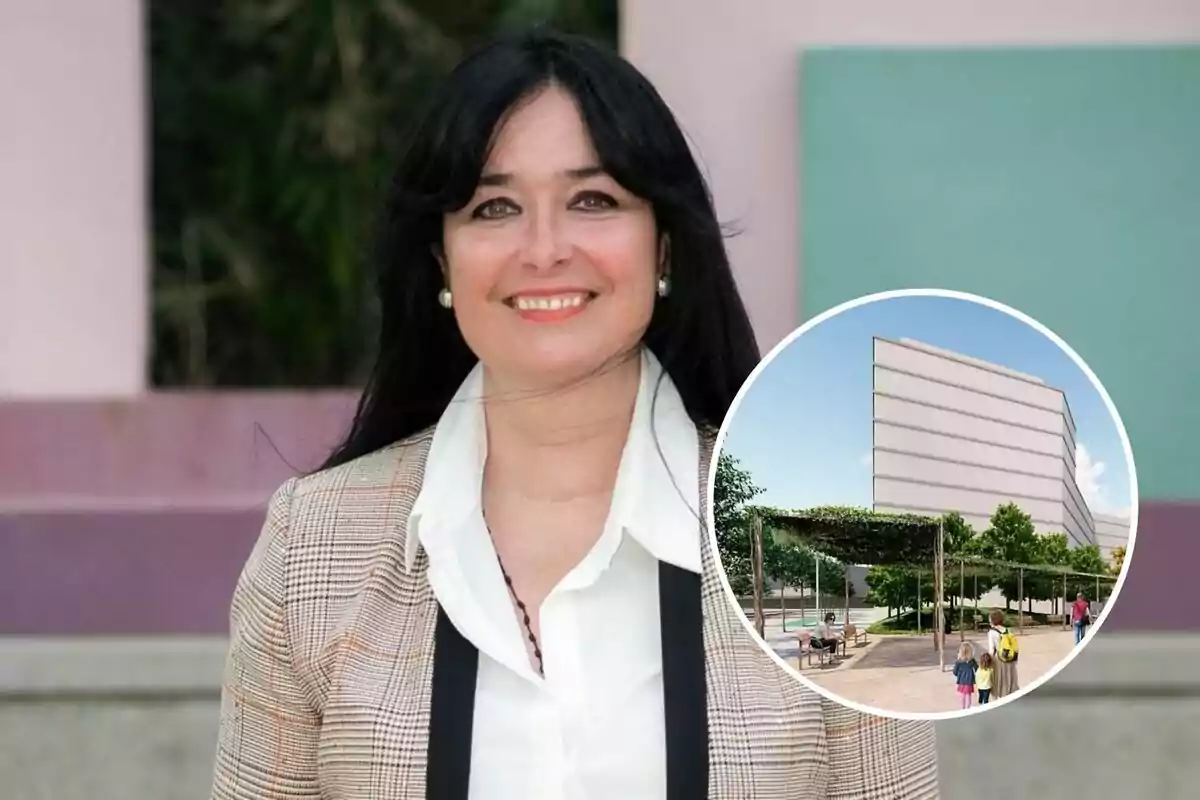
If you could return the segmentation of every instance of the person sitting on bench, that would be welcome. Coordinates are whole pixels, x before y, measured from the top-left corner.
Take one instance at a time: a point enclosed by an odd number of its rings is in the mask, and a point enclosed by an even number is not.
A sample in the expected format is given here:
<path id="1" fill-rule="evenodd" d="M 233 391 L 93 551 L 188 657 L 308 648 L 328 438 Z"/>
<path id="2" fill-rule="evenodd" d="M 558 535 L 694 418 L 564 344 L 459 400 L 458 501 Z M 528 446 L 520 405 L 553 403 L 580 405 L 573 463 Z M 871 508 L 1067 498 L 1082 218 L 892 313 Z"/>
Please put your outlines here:
<path id="1" fill-rule="evenodd" d="M 814 642 L 817 647 L 827 650 L 836 656 L 840 645 L 843 640 L 843 634 L 832 627 L 835 619 L 835 613 L 828 612 L 817 629 L 817 635 Z"/>

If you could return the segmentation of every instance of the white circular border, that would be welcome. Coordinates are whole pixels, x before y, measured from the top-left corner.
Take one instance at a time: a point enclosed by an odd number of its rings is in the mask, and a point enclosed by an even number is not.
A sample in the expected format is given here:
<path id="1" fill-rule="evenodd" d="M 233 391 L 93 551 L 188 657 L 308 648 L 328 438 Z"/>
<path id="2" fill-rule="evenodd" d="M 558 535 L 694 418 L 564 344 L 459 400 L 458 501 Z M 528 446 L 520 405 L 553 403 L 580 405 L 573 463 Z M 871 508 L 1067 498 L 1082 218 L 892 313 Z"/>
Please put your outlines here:
<path id="1" fill-rule="evenodd" d="M 861 713 L 908 721 L 938 721 L 964 718 L 1004 706 L 1026 695 L 1053 678 L 1087 648 L 1109 615 L 1109 609 L 1115 605 L 1128 574 L 1135 543 L 1140 502 L 1135 464 L 1129 439 L 1123 422 L 1110 396 L 1093 371 L 1069 345 L 1043 324 L 1023 313 L 992 299 L 960 291 L 936 289 L 906 289 L 888 291 L 862 296 L 827 310 L 807 321 L 772 348 L 751 373 L 736 395 L 716 437 L 708 477 L 707 518 L 711 520 L 719 459 L 730 424 L 747 392 L 764 369 L 794 341 L 823 322 L 860 306 L 902 297 L 939 297 L 975 303 L 1009 315 L 1044 335 L 1070 357 L 1098 391 L 1116 427 L 1123 447 L 1130 483 L 1130 528 L 1122 569 L 1109 598 L 1084 641 L 1042 676 L 1012 694 L 984 705 L 974 705 L 971 709 L 940 712 L 901 712 L 877 708 L 850 700 L 834 693 L 802 674 L 777 654 L 765 640 L 759 637 L 733 591 L 719 554 L 715 525 L 708 525 L 710 544 L 718 565 L 718 574 L 728 599 L 749 634 L 772 660 L 807 687 L 829 700 Z"/>

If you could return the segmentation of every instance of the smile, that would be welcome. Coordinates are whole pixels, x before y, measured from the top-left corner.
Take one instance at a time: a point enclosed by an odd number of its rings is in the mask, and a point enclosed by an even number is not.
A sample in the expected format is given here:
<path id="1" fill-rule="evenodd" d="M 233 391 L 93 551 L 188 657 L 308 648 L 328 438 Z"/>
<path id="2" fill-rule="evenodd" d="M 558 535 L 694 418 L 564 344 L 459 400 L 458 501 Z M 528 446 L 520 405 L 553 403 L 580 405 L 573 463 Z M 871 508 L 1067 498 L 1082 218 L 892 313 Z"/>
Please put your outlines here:
<path id="1" fill-rule="evenodd" d="M 508 300 L 508 304 L 521 316 L 527 320 L 546 322 L 562 320 L 581 312 L 594 297 L 593 293 L 577 291 L 551 295 L 515 295 Z"/>
<path id="2" fill-rule="evenodd" d="M 548 310 L 555 311 L 567 308 L 581 307 L 588 298 L 583 294 L 571 294 L 567 295 L 544 297 L 520 296 L 513 298 L 513 306 L 519 310 Z"/>

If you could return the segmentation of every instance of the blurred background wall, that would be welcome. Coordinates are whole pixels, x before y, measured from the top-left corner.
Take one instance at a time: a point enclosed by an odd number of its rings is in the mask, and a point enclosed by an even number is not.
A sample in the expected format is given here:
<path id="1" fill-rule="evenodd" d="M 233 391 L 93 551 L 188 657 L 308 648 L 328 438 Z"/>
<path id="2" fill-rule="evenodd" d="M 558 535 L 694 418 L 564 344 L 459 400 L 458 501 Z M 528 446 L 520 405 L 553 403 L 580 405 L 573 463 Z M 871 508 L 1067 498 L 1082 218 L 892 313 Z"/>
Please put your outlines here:
<path id="1" fill-rule="evenodd" d="M 804 59 L 866 45 L 886 50 L 1188 44 L 1200 41 L 1200 5 L 1188 0 L 969 3 L 933 0 L 847 4 L 764 0 L 752 8 L 714 0 L 529 0 L 460 4 L 382 0 L 359 3 L 48 0 L 7 8 L 0 32 L 0 514 L 0 796 L 7 798 L 196 798 L 208 790 L 230 592 L 259 527 L 267 494 L 292 472 L 314 465 L 343 430 L 369 353 L 372 316 L 364 265 L 369 230 L 400 125 L 436 79 L 469 47 L 503 28 L 542 19 L 613 42 L 650 75 L 679 115 L 707 166 L 722 216 L 742 229 L 729 247 L 764 349 L 843 295 L 933 280 L 901 235 L 943 241 L 925 218 L 882 224 L 876 206 L 897 207 L 858 173 L 843 167 L 843 182 L 875 215 L 862 236 L 899 255 L 900 274 L 839 261 L 839 249 L 813 239 L 804 221 L 831 208 L 829 179 L 805 180 L 845 156 L 815 124 L 846 122 L 835 104 L 815 120 L 805 116 Z M 1124 412 L 1137 455 L 1148 451 L 1136 556 L 1114 623 L 1056 682 L 1007 710 L 940 726 L 945 797 L 1179 795 L 1198 778 L 1190 722 L 1200 707 L 1190 662 L 1198 641 L 1189 603 L 1174 600 L 1195 570 L 1196 435 L 1176 406 L 1148 403 L 1142 384 L 1186 388 L 1161 359 L 1136 357 L 1140 346 L 1184 353 L 1191 322 L 1160 302 L 1158 318 L 1135 325 L 1108 305 L 1103 330 L 1139 346 L 1121 348 L 1069 318 L 1060 332 L 1095 367 Z M 948 274 L 1057 326 L 988 262 L 955 258 Z M 1143 227 L 1122 257 L 1129 274 L 1145 269 L 1147 285 L 1200 287 L 1168 261 Z M 1136 153 L 1156 186 L 1197 175 L 1195 152 L 1170 162 L 1139 138 Z M 1162 191 L 1139 194 L 1154 218 L 1200 220 L 1193 199 L 1165 208 Z M 1150 128 L 1178 137 L 1200 98 L 1171 94 L 1177 116 L 1154 117 Z M 977 152 L 942 179 L 960 182 L 992 154 Z M 881 142 L 859 136 L 886 165 L 904 157 Z M 1099 299 L 1131 296 L 1110 281 L 1089 289 Z M 1142 77 L 1146 94 L 1155 95 L 1154 67 Z"/>

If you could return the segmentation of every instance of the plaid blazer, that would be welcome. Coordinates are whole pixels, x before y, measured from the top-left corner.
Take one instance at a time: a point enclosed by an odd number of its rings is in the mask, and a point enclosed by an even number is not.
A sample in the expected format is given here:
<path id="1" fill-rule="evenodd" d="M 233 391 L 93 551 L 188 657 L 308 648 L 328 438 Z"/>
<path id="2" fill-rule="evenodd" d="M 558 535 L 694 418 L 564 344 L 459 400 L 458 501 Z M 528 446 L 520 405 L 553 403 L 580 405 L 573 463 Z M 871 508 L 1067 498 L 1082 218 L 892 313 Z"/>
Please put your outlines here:
<path id="1" fill-rule="evenodd" d="M 378 452 L 315 475 L 290 480 L 272 497 L 264 529 L 239 579 L 231 608 L 231 644 L 224 681 L 212 798 L 219 800 L 325 799 L 330 800 L 467 800 L 477 653 L 442 615 L 428 581 L 423 550 L 409 572 L 405 567 L 405 523 L 421 487 L 432 433 L 431 429 Z M 702 535 L 703 576 L 666 566 L 660 571 L 664 644 L 664 704 L 666 713 L 668 800 L 929 800 L 939 796 L 933 723 L 897 721 L 860 714 L 828 701 L 779 669 L 748 633 L 724 591 L 708 535 Z M 701 447 L 701 498 L 705 498 L 711 440 Z"/>

